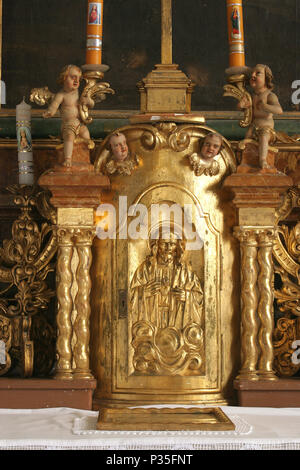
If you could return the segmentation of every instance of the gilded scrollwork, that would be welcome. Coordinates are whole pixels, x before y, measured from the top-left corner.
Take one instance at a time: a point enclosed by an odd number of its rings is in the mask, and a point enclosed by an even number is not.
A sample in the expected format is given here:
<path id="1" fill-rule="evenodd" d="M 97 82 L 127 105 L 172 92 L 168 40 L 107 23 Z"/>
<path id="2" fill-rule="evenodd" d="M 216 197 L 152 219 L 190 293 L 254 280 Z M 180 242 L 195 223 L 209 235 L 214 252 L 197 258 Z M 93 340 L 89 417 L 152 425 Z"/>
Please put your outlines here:
<path id="1" fill-rule="evenodd" d="M 299 188 L 291 188 L 286 195 L 281 206 L 277 211 L 278 225 L 277 237 L 273 248 L 274 268 L 277 280 L 274 291 L 277 316 L 273 341 L 275 357 L 275 367 L 279 374 L 283 376 L 291 376 L 298 372 L 300 367 L 292 361 L 293 350 L 292 345 L 294 341 L 300 338 L 299 320 L 300 316 L 300 221 L 293 225 L 287 224 L 286 220 L 294 209 L 298 209 L 300 205 L 299 194 Z"/>
<path id="2" fill-rule="evenodd" d="M 6 189 L 15 195 L 15 204 L 21 207 L 21 213 L 12 226 L 12 238 L 4 241 L 0 248 L 1 272 L 6 274 L 1 277 L 1 308 L 2 314 L 10 323 L 13 340 L 11 344 L 12 365 L 19 365 L 23 376 L 28 377 L 33 374 L 35 357 L 38 362 L 38 350 L 34 352 L 34 344 L 31 337 L 33 322 L 33 317 L 40 315 L 48 309 L 49 303 L 54 296 L 54 291 L 49 285 L 49 274 L 54 271 L 53 259 L 56 252 L 56 239 L 48 222 L 52 220 L 47 209 L 51 205 L 46 202 L 47 196 L 40 188 L 25 186 L 11 186 Z M 38 199 L 40 205 L 44 205 L 44 215 L 48 220 L 39 225 L 36 221 L 32 212 L 34 207 L 38 208 Z M 49 370 L 54 360 L 53 339 L 45 347 L 44 356 L 48 356 Z M 42 374 L 38 366 L 34 368 L 37 374 Z M 45 327 L 50 322 L 46 321 Z"/>
<path id="3" fill-rule="evenodd" d="M 291 318 L 282 317 L 277 320 L 276 328 L 274 334 L 273 342 L 275 353 L 275 358 L 274 365 L 276 369 L 281 376 L 290 376 L 296 374 L 300 369 L 300 365 L 294 363 L 291 359 L 294 352 L 295 351 L 292 347 L 292 345 L 295 340 L 295 338 L 299 338 L 300 329 L 300 325 L 299 318 L 295 319 Z"/>
<path id="4" fill-rule="evenodd" d="M 79 110 L 81 121 L 86 124 L 90 124 L 92 122 L 92 118 L 89 114 L 89 108 L 86 104 L 87 101 L 91 100 L 95 103 L 100 102 L 106 99 L 106 95 L 115 93 L 113 89 L 111 88 L 109 83 L 100 81 L 103 77 L 103 72 L 97 71 L 86 71 L 83 76 L 86 84 L 82 93 L 80 102 L 79 106 Z"/>
<path id="5" fill-rule="evenodd" d="M 180 152 L 187 149 L 189 147 L 191 140 L 191 134 L 189 126 L 179 126 L 173 122 L 161 122 L 145 130 L 141 137 L 141 143 L 145 150 L 157 150 L 161 148 L 170 148 L 176 152 Z"/>
<path id="6" fill-rule="evenodd" d="M 12 337 L 12 325 L 10 320 L 5 316 L 0 314 L 0 341 L 2 341 L 2 345 L 4 342 L 5 356 L 0 362 L 0 376 L 5 374 L 10 369 L 11 365 L 11 358 L 9 353 L 10 347 L 11 349 Z"/>
<path id="7" fill-rule="evenodd" d="M 235 98 L 238 102 L 245 98 L 252 104 L 252 98 L 250 94 L 246 89 L 246 81 L 247 77 L 246 74 L 240 74 L 238 75 L 234 75 L 227 77 L 227 83 L 224 87 L 224 92 L 223 96 L 229 96 Z M 243 128 L 247 127 L 251 124 L 252 120 L 252 106 L 248 106 L 250 107 L 244 109 L 244 115 L 239 124 Z"/>
<path id="8" fill-rule="evenodd" d="M 30 101 L 40 106 L 43 106 L 50 103 L 54 96 L 54 93 L 53 93 L 49 90 L 47 86 L 40 88 L 35 88 L 31 90 L 30 99 Z"/>

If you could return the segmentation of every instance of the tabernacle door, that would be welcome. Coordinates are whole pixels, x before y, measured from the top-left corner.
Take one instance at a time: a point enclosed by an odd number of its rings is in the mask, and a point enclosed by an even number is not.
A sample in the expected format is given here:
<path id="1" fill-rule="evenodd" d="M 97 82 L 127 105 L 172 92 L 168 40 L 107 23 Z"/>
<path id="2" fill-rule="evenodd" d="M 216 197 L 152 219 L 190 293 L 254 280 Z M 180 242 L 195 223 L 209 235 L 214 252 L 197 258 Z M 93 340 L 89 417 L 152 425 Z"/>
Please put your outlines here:
<path id="1" fill-rule="evenodd" d="M 127 168 L 129 175 L 113 170 L 112 190 L 107 199 L 114 208 L 115 235 L 105 240 L 96 239 L 94 248 L 91 333 L 91 355 L 93 371 L 99 380 L 95 396 L 95 404 L 108 406 L 165 403 L 192 403 L 227 404 L 223 391 L 230 369 L 223 366 L 229 351 L 224 349 L 224 344 L 230 344 L 230 331 L 225 342 L 223 338 L 228 318 L 228 298 L 224 305 L 227 310 L 227 317 L 222 319 L 222 245 L 228 243 L 228 236 L 224 242 L 224 218 L 216 185 L 227 171 L 226 161 L 221 154 L 218 162 L 219 172 L 215 175 L 197 175 L 189 157 L 196 151 L 201 133 L 208 133 L 207 128 L 184 129 L 190 137 L 188 145 L 177 148 L 170 138 L 162 144 L 162 138 L 171 128 L 150 126 L 142 130 L 125 129 L 131 160 L 135 165 Z M 101 168 L 110 170 L 117 165 L 108 152 L 101 161 Z M 180 132 L 176 125 L 172 132 Z"/>

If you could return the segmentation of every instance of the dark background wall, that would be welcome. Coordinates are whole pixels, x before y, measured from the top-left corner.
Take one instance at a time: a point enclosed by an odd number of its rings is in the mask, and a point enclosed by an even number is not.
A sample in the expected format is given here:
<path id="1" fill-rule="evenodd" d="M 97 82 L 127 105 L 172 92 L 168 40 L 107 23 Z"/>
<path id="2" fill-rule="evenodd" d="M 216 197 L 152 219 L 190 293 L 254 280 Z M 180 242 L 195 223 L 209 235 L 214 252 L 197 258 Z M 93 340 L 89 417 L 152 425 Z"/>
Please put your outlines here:
<path id="1" fill-rule="evenodd" d="M 7 104 L 4 108 L 14 108 L 24 96 L 28 97 L 31 88 L 48 85 L 53 92 L 57 89 L 56 80 L 61 68 L 68 63 L 85 64 L 86 0 L 3 0 L 3 48 L 2 75 L 7 87 Z M 110 97 L 101 105 L 101 109 L 139 109 L 139 98 L 136 83 L 147 75 L 160 60 L 160 0 L 104 0 L 103 62 L 111 67 L 104 77 L 116 91 L 116 95 Z M 228 64 L 226 0 L 173 0 L 173 60 L 197 85 L 193 95 L 192 110 L 224 110 L 233 108 L 232 98 L 223 98 L 224 71 Z M 300 78 L 299 59 L 299 44 L 300 0 L 244 0 L 244 16 L 246 63 L 251 66 L 257 63 L 266 63 L 272 68 L 275 78 L 276 90 L 285 111 L 293 111 L 291 83 Z"/>

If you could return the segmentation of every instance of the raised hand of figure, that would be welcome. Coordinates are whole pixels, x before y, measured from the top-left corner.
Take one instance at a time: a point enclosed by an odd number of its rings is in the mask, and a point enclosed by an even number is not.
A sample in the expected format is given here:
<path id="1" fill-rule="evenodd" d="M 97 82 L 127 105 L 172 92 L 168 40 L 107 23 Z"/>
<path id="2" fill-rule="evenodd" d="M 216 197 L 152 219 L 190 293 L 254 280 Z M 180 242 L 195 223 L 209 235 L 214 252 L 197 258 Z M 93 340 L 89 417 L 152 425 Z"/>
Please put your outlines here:
<path id="1" fill-rule="evenodd" d="M 177 299 L 178 300 L 184 302 L 186 299 L 186 293 L 184 289 L 177 287 L 176 287 L 172 289 L 172 293 Z"/>
<path id="2" fill-rule="evenodd" d="M 161 281 L 153 280 L 147 283 L 145 291 L 146 293 L 146 297 L 148 297 L 159 294 L 162 286 Z"/>

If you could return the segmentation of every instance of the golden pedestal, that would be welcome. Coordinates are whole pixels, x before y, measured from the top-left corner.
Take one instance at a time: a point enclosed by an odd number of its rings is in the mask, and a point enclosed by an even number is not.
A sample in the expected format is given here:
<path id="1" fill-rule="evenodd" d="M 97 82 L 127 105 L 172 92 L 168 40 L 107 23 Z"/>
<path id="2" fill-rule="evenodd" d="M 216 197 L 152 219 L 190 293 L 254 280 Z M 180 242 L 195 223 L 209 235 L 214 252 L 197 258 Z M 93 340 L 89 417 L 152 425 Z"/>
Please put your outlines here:
<path id="1" fill-rule="evenodd" d="M 191 96 L 194 86 L 191 81 L 183 72 L 178 69 L 178 65 L 174 64 L 156 64 L 156 69 L 149 73 L 138 85 L 141 100 L 140 111 L 150 113 L 189 113 L 191 110 Z"/>
<path id="2" fill-rule="evenodd" d="M 273 279 L 274 275 L 272 255 L 276 237 L 277 230 L 276 209 L 280 206 L 282 196 L 293 184 L 292 179 L 275 170 L 268 173 L 257 168 L 255 173 L 251 171 L 246 173 L 239 170 L 226 179 L 225 186 L 231 189 L 234 196 L 233 202 L 238 211 L 238 225 L 233 232 L 240 243 L 241 264 L 241 368 L 235 383 L 240 388 L 237 384 L 246 381 L 260 382 L 265 381 L 277 381 L 278 379 L 273 368 L 274 356 L 273 338 L 274 328 L 274 313 L 273 309 L 274 297 Z"/>
<path id="3" fill-rule="evenodd" d="M 57 224 L 55 228 L 57 237 L 58 248 L 57 261 L 57 299 L 58 303 L 57 322 L 58 333 L 57 344 L 57 361 L 55 378 L 66 380 L 80 379 L 85 380 L 94 380 L 89 364 L 90 312 L 90 294 L 91 284 L 89 272 L 92 259 L 91 248 L 95 233 L 94 209 L 100 204 L 100 197 L 101 189 L 107 189 L 110 185 L 107 177 L 95 174 L 89 159 L 89 149 L 85 143 L 74 144 L 72 167 L 65 167 L 58 165 L 52 170 L 45 172 L 39 179 L 40 186 L 46 188 L 52 192 L 51 202 L 57 209 Z"/>

